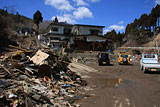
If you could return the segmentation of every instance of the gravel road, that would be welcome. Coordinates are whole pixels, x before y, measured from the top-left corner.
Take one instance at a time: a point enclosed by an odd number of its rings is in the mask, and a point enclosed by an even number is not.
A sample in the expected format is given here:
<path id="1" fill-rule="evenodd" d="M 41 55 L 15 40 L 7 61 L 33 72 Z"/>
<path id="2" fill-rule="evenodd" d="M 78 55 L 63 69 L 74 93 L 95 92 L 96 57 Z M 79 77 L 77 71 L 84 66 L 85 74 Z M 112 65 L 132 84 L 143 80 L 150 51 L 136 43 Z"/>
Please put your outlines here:
<path id="1" fill-rule="evenodd" d="M 87 63 L 89 64 L 83 66 L 82 68 L 90 68 L 95 69 L 94 72 L 87 72 L 87 69 L 85 75 L 86 76 L 90 78 L 86 78 L 88 85 L 89 86 L 95 90 L 91 90 L 87 93 L 92 95 L 94 96 L 90 97 L 80 100 L 80 105 L 83 107 L 160 107 L 160 73 L 150 73 L 144 74 L 144 73 L 140 71 L 139 63 L 132 63 L 129 65 L 118 65 L 117 62 L 112 62 L 111 65 L 107 66 L 100 66 L 95 62 L 91 62 L 93 63 Z M 79 68 L 81 68 L 80 65 Z M 84 74 L 83 72 L 82 75 Z"/>

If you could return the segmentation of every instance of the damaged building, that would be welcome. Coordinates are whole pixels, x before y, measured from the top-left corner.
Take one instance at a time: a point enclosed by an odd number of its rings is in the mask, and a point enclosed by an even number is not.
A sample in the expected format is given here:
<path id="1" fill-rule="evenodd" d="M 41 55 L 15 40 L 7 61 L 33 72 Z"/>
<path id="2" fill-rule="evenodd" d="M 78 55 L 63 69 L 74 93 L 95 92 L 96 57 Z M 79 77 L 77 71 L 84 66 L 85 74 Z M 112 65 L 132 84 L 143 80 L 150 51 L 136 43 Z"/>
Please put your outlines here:
<path id="1" fill-rule="evenodd" d="M 69 48 L 75 50 L 93 51 L 102 51 L 106 50 L 108 44 L 107 40 L 103 35 L 103 30 L 104 26 L 89 25 L 77 24 L 69 24 L 65 22 L 58 22 L 57 18 L 55 18 L 55 20 L 48 26 L 45 34 L 42 34 L 38 36 L 38 39 L 42 45 L 45 45 L 55 50 L 61 51 L 60 50 L 64 49 L 62 48 Z"/>

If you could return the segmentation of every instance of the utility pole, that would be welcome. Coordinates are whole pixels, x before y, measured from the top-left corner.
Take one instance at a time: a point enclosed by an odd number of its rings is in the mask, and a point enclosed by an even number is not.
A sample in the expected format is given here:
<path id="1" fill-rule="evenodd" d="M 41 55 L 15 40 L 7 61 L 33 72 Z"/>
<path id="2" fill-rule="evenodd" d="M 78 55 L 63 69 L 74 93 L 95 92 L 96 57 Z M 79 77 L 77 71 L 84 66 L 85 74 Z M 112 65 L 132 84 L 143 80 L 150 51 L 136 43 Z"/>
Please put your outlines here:
<path id="1" fill-rule="evenodd" d="M 153 41 L 154 53 L 156 53 L 156 46 L 155 43 L 156 45 L 155 38 L 155 33 L 153 29 L 153 38 L 154 36 Z"/>
<path id="2" fill-rule="evenodd" d="M 156 43 L 157 51 L 158 53 L 157 54 L 159 55 L 159 50 L 158 41 L 160 41 L 156 39 L 155 41 Z"/>
<path id="3" fill-rule="evenodd" d="M 158 55 L 159 55 L 159 51 L 158 40 L 156 40 L 156 43 L 158 51 Z"/>
<path id="4" fill-rule="evenodd" d="M 155 30 L 153 28 L 153 38 L 154 36 L 153 43 L 153 47 L 155 47 L 154 51 L 156 54 L 156 41 L 155 34 Z"/>
<path id="5" fill-rule="evenodd" d="M 153 32 L 154 36 L 154 38 L 153 47 L 155 44 L 155 54 L 156 52 L 159 56 L 159 51 L 158 40 L 156 38 L 155 28 Z"/>

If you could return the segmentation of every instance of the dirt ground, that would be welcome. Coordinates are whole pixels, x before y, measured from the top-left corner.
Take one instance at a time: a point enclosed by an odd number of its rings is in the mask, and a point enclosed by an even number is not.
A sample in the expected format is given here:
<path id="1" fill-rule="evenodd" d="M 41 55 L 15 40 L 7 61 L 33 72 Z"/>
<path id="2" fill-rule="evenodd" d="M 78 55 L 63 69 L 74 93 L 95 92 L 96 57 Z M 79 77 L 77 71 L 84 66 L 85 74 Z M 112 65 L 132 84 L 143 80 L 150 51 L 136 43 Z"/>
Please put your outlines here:
<path id="1" fill-rule="evenodd" d="M 134 62 L 134 64 L 132 61 L 131 65 L 118 65 L 117 62 L 112 62 L 112 65 L 108 66 L 100 66 L 95 62 L 91 62 L 93 63 L 89 63 L 86 65 L 96 70 L 90 70 L 94 72 L 90 72 L 84 73 L 83 71 L 82 75 L 86 74 L 85 75 L 89 87 L 93 88 L 88 91 L 88 94 L 93 95 L 90 97 L 86 97 L 86 98 L 79 101 L 80 105 L 83 107 L 160 107 L 160 73 L 150 73 L 144 74 L 144 73 L 140 71 L 139 63 Z M 84 68 L 86 67 L 81 67 Z"/>

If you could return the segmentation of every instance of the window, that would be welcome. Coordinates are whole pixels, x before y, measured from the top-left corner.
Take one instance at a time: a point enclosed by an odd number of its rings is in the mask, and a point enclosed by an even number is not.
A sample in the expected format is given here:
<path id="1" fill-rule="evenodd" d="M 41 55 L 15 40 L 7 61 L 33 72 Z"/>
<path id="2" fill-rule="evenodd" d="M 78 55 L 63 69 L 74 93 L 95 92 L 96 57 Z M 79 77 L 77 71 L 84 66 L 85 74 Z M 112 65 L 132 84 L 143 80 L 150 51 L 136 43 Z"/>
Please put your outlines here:
<path id="1" fill-rule="evenodd" d="M 121 55 L 121 57 L 126 58 L 128 58 L 128 55 Z"/>
<path id="2" fill-rule="evenodd" d="M 99 31 L 100 30 L 90 30 L 90 34 L 93 35 L 98 35 Z"/>
<path id="3" fill-rule="evenodd" d="M 55 43 L 56 43 L 60 42 L 60 38 L 54 37 L 50 37 L 50 42 Z"/>
<path id="4" fill-rule="evenodd" d="M 104 58 L 108 58 L 110 56 L 106 53 L 101 53 L 101 57 Z"/>
<path id="5" fill-rule="evenodd" d="M 58 27 L 53 27 L 52 30 L 54 32 L 58 32 Z"/>
<path id="6" fill-rule="evenodd" d="M 64 32 L 64 34 L 71 34 L 71 29 L 66 29 L 65 27 Z"/>
<path id="7" fill-rule="evenodd" d="M 55 37 L 50 37 L 50 40 L 59 40 L 61 38 Z"/>
<path id="8" fill-rule="evenodd" d="M 146 54 L 145 53 L 144 58 L 155 58 L 155 55 L 153 54 Z"/>

